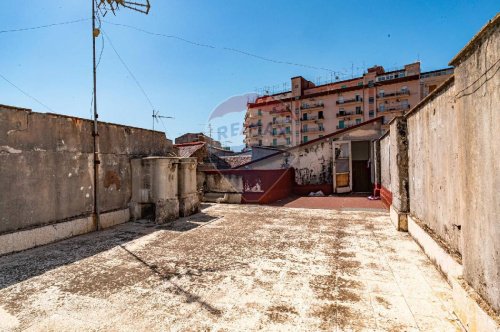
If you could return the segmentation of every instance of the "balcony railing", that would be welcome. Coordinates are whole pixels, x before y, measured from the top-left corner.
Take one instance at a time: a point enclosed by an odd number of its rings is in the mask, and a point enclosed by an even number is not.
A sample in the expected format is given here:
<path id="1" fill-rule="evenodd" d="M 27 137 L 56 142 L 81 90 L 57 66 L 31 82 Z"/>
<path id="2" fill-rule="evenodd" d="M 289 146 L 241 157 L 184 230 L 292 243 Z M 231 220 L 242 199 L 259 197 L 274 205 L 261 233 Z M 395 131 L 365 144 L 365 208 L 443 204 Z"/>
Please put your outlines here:
<path id="1" fill-rule="evenodd" d="M 290 107 L 289 109 L 288 107 L 280 108 L 274 107 L 270 112 L 270 114 L 278 114 L 287 113 L 291 113 Z"/>
<path id="2" fill-rule="evenodd" d="M 277 132 L 273 132 L 272 135 L 273 136 L 284 136 L 291 135 L 291 132 L 281 131 Z"/>
<path id="3" fill-rule="evenodd" d="M 397 91 L 389 93 L 378 93 L 378 97 L 381 98 L 386 98 L 393 97 L 410 95 L 410 91 L 407 89 L 405 90 Z"/>
<path id="4" fill-rule="evenodd" d="M 251 128 L 262 127 L 262 123 L 252 123 L 246 126 L 249 128 Z"/>
<path id="5" fill-rule="evenodd" d="M 272 125 L 284 125 L 291 124 L 292 122 L 292 120 L 290 119 L 276 119 L 269 123 L 272 123 Z"/>
<path id="6" fill-rule="evenodd" d="M 382 107 L 378 107 L 377 111 L 378 110 L 380 112 L 384 112 L 397 111 L 408 110 L 410 109 L 410 105 L 408 104 L 399 104 L 397 105 L 391 105 Z"/>
<path id="7" fill-rule="evenodd" d="M 306 118 L 302 117 L 301 120 L 301 121 L 305 122 L 303 121 L 313 121 L 318 120 L 318 116 L 309 116 Z"/>
<path id="8" fill-rule="evenodd" d="M 348 116 L 355 116 L 359 115 L 361 116 L 363 115 L 363 111 L 362 110 L 360 111 L 342 111 L 337 113 L 336 116 L 338 118 L 340 118 Z"/>
<path id="9" fill-rule="evenodd" d="M 318 108 L 322 108 L 324 107 L 324 103 L 316 103 L 314 104 L 302 104 L 301 107 L 302 110 L 308 110 Z"/>
<path id="10" fill-rule="evenodd" d="M 339 125 L 336 126 L 336 129 L 344 129 L 352 127 L 361 123 L 350 122 L 352 123 L 344 123 L 344 125 L 343 126 Z"/>
<path id="11" fill-rule="evenodd" d="M 336 102 L 337 106 L 339 104 L 343 104 L 357 102 L 362 102 L 363 100 L 363 98 L 361 97 L 357 97 L 353 98 L 344 100 L 337 100 Z"/>
<path id="12" fill-rule="evenodd" d="M 307 128 L 302 128 L 301 131 L 303 133 L 310 133 L 319 132 L 323 132 L 325 131 L 324 127 L 309 127 Z"/>

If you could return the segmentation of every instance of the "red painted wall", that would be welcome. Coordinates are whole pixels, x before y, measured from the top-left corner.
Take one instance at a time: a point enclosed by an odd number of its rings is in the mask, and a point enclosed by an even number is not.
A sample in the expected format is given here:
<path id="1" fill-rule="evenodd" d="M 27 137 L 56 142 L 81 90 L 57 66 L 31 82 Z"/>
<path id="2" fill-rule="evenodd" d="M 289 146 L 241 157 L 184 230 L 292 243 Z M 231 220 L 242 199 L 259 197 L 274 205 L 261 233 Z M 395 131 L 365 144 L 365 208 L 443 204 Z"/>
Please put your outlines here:
<path id="1" fill-rule="evenodd" d="M 380 193 L 381 199 L 384 204 L 388 209 L 392 203 L 392 193 L 386 188 L 382 186 L 381 185 Z"/>

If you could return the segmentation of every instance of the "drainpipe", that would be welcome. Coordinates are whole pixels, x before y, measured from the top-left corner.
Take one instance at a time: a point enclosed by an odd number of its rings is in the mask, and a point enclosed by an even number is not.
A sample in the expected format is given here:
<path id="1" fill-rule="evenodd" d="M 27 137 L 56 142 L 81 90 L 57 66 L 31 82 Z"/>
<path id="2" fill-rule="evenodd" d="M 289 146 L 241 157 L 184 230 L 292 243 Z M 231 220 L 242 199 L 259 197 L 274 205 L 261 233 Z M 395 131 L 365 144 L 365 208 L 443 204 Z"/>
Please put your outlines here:
<path id="1" fill-rule="evenodd" d="M 94 106 L 93 137 L 93 151 L 94 173 L 94 221 L 96 225 L 96 230 L 100 230 L 100 220 L 99 197 L 99 166 L 100 162 L 98 153 L 99 151 L 99 145 L 98 122 L 97 120 L 98 116 L 97 112 L 96 83 L 96 41 L 95 12 L 95 2 L 96 1 L 92 0 L 92 27 L 93 49 L 93 82 Z"/>

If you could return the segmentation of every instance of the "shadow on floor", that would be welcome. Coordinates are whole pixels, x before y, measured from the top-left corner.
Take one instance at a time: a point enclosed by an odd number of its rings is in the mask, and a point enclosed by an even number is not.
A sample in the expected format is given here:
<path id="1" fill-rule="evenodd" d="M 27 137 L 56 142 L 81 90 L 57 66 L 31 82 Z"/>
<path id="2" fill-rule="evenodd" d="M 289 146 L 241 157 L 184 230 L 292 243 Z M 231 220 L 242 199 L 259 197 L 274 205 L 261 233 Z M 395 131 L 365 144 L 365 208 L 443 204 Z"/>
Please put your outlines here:
<path id="1" fill-rule="evenodd" d="M 179 219 L 167 224 L 157 225 L 152 222 L 143 220 L 136 222 L 131 222 L 123 224 L 101 231 L 86 234 L 28 250 L 0 257 L 0 290 L 62 266 L 71 264 L 75 262 L 98 254 L 129 242 L 158 231 L 186 232 L 220 218 L 201 212 L 192 216 Z"/>

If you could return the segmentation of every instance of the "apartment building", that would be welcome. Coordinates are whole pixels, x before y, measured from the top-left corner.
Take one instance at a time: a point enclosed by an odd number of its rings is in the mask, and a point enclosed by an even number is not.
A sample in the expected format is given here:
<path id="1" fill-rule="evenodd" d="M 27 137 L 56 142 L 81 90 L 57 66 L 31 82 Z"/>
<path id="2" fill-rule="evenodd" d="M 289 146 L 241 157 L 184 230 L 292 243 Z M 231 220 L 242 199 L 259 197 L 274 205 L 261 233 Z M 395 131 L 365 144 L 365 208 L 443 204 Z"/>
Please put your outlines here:
<path id="1" fill-rule="evenodd" d="M 278 94 L 261 96 L 253 103 L 247 104 L 247 111 L 244 122 L 245 143 L 248 147 L 255 146 L 266 146 L 287 147 L 294 146 L 315 139 L 342 129 L 351 127 L 376 117 L 383 116 L 385 125 L 396 116 L 401 115 L 415 105 L 449 77 L 453 72 L 453 67 L 429 72 L 420 72 L 420 62 L 405 65 L 399 70 L 386 72 L 382 66 L 376 66 L 369 68 L 363 76 L 351 79 L 317 86 L 313 83 L 300 76 L 291 78 L 292 90 Z"/>

